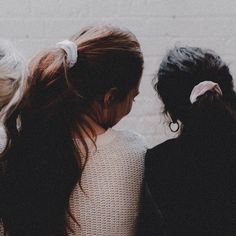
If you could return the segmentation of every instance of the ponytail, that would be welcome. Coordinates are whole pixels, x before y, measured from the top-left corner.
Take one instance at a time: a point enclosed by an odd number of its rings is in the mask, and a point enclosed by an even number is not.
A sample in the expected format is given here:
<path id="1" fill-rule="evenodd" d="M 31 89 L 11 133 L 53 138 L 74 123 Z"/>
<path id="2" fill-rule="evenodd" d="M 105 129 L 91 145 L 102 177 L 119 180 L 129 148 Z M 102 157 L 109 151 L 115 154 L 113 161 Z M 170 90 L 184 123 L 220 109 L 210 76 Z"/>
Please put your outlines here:
<path id="1" fill-rule="evenodd" d="M 214 91 L 206 91 L 203 95 L 199 96 L 196 102 L 194 102 L 190 108 L 189 116 L 183 128 L 183 134 L 189 133 L 189 135 L 194 136 L 201 136 L 200 140 L 205 139 L 209 142 L 213 141 L 213 139 L 218 138 L 223 139 L 232 132 L 236 131 L 235 130 L 235 111 L 231 105 L 226 101 L 224 99 L 218 92 Z"/>
<path id="2" fill-rule="evenodd" d="M 67 67 L 65 60 L 65 53 L 58 48 L 53 51 L 42 55 L 37 63 L 37 69 L 31 64 L 33 70 L 28 78 L 31 80 L 31 86 L 26 92 L 21 102 L 15 111 L 8 118 L 5 123 L 8 136 L 7 146 L 3 155 L 4 159 L 7 160 L 6 172 L 4 178 L 4 184 L 3 188 L 9 190 L 4 193 L 3 220 L 6 230 L 9 235 L 16 235 L 17 231 L 24 235 L 48 235 L 48 232 L 53 232 L 53 235 L 65 235 L 70 226 L 67 222 L 66 215 L 71 216 L 69 210 L 69 198 L 71 193 L 81 176 L 81 160 L 78 145 L 72 138 L 72 130 L 75 134 L 78 131 L 77 122 L 71 117 L 75 115 L 80 122 L 79 112 L 72 108 L 77 102 L 73 97 L 74 95 L 68 86 L 66 77 Z M 20 117 L 20 128 L 17 128 L 17 121 Z M 17 212 L 21 212 L 20 216 Z"/>

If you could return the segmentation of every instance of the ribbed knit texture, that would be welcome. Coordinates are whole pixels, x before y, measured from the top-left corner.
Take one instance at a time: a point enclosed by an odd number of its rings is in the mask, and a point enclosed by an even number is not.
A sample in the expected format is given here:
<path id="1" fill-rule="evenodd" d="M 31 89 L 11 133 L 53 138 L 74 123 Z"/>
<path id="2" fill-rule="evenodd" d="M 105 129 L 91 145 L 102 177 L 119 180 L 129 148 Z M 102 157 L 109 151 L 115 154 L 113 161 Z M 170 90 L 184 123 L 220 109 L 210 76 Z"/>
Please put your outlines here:
<path id="1" fill-rule="evenodd" d="M 83 173 L 81 181 L 83 190 L 77 185 L 71 197 L 70 204 L 73 214 L 81 226 L 73 225 L 78 236 L 130 236 L 135 234 L 137 220 L 139 215 L 140 193 L 143 178 L 144 158 L 146 150 L 143 140 L 136 134 L 124 131 L 117 131 L 110 129 L 103 134 L 99 136 L 96 143 L 97 149 L 93 148 L 90 153 L 89 158 Z"/>

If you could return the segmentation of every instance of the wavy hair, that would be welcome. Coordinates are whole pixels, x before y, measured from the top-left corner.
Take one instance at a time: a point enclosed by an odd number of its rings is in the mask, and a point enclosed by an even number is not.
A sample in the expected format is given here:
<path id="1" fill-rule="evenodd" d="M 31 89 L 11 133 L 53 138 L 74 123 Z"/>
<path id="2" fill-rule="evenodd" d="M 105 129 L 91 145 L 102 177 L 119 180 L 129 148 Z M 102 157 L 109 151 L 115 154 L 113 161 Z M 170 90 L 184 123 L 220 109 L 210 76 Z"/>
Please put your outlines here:
<path id="1" fill-rule="evenodd" d="M 8 117 L 16 106 L 20 99 L 25 89 L 26 84 L 27 70 L 25 61 L 23 57 L 17 52 L 15 48 L 10 42 L 6 40 L 0 39 L 0 107 L 1 113 L 0 111 L 1 121 L 3 122 L 7 113 Z"/>
<path id="2" fill-rule="evenodd" d="M 54 48 L 44 51 L 35 57 L 30 64 L 30 71 L 27 89 L 17 108 L 7 119 L 5 123 L 8 134 L 8 144 L 2 156 L 7 162 L 3 183 L 4 193 L 1 202 L 1 216 L 6 233 L 10 235 L 66 235 L 73 230 L 70 224 L 70 219 L 79 224 L 70 212 L 69 207 L 69 200 L 74 187 L 80 181 L 84 166 L 88 157 L 88 146 L 85 139 L 86 135 L 94 140 L 92 136 L 97 136 L 85 117 L 86 115 L 96 121 L 100 120 L 98 110 L 104 109 L 103 96 L 112 88 L 116 88 L 116 103 L 124 100 L 131 89 L 138 84 L 142 74 L 143 64 L 143 58 L 138 41 L 131 32 L 114 27 L 107 26 L 103 27 L 88 27 L 70 39 L 77 45 L 78 53 L 78 60 L 72 68 L 68 68 L 66 61 L 66 54 L 61 48 Z M 17 129 L 17 119 L 20 120 L 20 127 Z"/>

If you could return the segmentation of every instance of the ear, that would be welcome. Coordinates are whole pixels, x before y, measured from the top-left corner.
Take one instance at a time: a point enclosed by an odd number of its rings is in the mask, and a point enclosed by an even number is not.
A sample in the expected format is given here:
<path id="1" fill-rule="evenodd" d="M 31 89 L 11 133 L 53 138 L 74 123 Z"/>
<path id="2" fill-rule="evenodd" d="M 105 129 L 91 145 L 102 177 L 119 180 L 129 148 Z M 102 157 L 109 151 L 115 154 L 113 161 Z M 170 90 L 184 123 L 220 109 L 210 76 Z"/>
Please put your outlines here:
<path id="1" fill-rule="evenodd" d="M 168 112 L 168 116 L 169 116 L 173 123 L 176 123 L 178 119 L 176 118 L 175 114 Z"/>
<path id="2" fill-rule="evenodd" d="M 116 88 L 112 88 L 107 92 L 106 93 L 104 97 L 104 100 L 103 100 L 105 107 L 108 107 L 112 105 L 117 101 L 118 95 L 118 89 Z"/>

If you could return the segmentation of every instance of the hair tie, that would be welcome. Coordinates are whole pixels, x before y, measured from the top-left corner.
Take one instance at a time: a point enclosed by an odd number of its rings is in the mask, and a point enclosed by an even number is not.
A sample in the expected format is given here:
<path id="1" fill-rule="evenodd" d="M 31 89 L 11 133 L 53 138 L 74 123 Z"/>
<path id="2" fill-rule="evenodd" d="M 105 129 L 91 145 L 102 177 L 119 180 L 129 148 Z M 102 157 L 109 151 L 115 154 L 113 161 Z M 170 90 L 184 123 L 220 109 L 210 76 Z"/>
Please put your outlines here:
<path id="1" fill-rule="evenodd" d="M 63 49 L 66 53 L 67 57 L 66 56 L 66 61 L 69 67 L 70 68 L 74 66 L 77 61 L 78 53 L 77 49 L 77 45 L 73 42 L 68 40 L 64 40 L 64 41 L 59 42 L 56 44 L 58 48 L 59 48 Z"/>
<path id="2" fill-rule="evenodd" d="M 192 104 L 196 101 L 198 97 L 204 94 L 208 91 L 214 91 L 218 93 L 218 94 L 222 96 L 223 95 L 222 90 L 221 90 L 219 85 L 218 84 L 211 81 L 203 81 L 195 86 L 192 91 L 190 97 L 190 101 Z"/>

